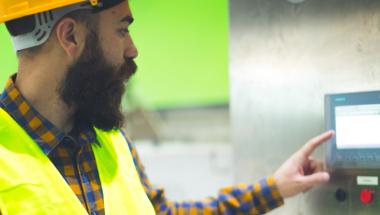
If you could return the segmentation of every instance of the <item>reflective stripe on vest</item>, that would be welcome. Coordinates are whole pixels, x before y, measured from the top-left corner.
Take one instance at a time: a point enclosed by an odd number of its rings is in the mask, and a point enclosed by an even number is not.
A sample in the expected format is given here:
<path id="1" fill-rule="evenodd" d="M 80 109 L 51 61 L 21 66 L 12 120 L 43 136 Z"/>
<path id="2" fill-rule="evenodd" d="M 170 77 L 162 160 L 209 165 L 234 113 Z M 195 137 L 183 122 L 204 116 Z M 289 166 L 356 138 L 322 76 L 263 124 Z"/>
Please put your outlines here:
<path id="1" fill-rule="evenodd" d="M 4 110 L 0 108 L 0 211 L 5 215 L 16 215 L 20 214 L 37 215 L 83 215 L 88 214 L 77 197 L 54 165 L 42 151 L 38 145 Z M 108 215 L 117 215 L 121 214 L 132 215 L 148 215 L 155 214 L 153 207 L 144 190 L 134 164 L 132 156 L 126 141 L 120 131 L 110 132 L 105 132 L 95 129 L 100 145 L 92 144 L 103 192 L 104 198 L 105 213 Z"/>

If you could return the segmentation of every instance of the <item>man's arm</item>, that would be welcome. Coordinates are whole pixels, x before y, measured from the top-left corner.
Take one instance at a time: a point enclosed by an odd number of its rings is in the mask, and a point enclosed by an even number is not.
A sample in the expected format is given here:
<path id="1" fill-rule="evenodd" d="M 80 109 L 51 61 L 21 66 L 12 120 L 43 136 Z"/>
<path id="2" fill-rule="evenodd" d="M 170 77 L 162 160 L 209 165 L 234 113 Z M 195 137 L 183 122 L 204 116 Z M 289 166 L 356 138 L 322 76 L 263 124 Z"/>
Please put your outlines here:
<path id="1" fill-rule="evenodd" d="M 263 214 L 283 204 L 283 198 L 294 196 L 301 192 L 305 192 L 313 187 L 329 180 L 329 174 L 323 171 L 323 163 L 313 159 L 310 156 L 317 147 L 332 137 L 334 133 L 332 131 L 328 131 L 310 140 L 299 150 L 286 161 L 275 173 L 274 178 L 270 177 L 263 179 L 256 183 L 251 185 L 242 185 L 221 189 L 217 198 L 208 198 L 201 201 L 171 202 L 167 199 L 163 189 L 154 189 L 146 175 L 136 150 L 130 140 L 125 136 L 133 156 L 135 165 L 139 173 L 143 186 L 155 209 L 157 214 L 258 214 Z"/>
<path id="2" fill-rule="evenodd" d="M 283 199 L 280 194 L 273 177 L 264 178 L 255 183 L 250 185 L 242 184 L 221 189 L 217 197 L 212 198 L 212 197 L 197 201 L 190 201 L 176 202 L 168 200 L 165 194 L 164 189 L 160 188 L 154 188 L 145 173 L 144 167 L 141 162 L 135 147 L 126 135 L 125 136 L 128 143 L 137 169 L 144 188 L 155 209 L 157 214 L 228 214 L 262 214 L 280 206 L 283 205 Z"/>

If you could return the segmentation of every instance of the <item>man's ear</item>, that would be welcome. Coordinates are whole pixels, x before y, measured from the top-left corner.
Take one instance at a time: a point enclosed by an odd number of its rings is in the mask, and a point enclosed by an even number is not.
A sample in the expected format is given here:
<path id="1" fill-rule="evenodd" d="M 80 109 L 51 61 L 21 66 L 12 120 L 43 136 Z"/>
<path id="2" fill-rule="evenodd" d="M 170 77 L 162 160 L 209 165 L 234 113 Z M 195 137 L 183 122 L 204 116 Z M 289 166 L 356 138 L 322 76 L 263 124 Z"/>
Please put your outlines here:
<path id="1" fill-rule="evenodd" d="M 67 55 L 70 58 L 75 58 L 79 56 L 84 46 L 85 38 L 85 36 L 83 28 L 77 21 L 71 18 L 63 18 L 57 25 L 55 28 L 55 33 L 57 40 L 57 41 L 63 50 Z"/>

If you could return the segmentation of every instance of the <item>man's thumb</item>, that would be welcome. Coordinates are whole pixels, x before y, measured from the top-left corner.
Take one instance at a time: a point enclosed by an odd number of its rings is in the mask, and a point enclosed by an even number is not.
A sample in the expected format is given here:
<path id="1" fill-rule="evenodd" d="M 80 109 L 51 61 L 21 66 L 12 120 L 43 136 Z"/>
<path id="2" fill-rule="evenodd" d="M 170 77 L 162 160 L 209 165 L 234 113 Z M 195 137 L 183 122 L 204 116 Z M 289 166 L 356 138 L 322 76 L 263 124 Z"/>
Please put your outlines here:
<path id="1" fill-rule="evenodd" d="M 330 175 L 326 172 L 319 172 L 309 175 L 303 177 L 303 182 L 307 187 L 311 187 L 317 185 L 328 182 L 330 178 Z"/>

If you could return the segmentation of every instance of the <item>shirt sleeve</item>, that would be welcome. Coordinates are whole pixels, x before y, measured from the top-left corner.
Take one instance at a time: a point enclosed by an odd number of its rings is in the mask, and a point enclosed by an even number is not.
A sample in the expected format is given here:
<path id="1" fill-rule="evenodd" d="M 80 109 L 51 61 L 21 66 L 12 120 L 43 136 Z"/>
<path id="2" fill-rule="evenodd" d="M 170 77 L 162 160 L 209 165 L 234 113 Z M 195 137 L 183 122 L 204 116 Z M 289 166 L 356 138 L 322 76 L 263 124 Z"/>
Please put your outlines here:
<path id="1" fill-rule="evenodd" d="M 123 132 L 124 135 L 127 141 L 133 157 L 134 163 L 138 172 L 145 191 L 153 205 L 157 214 L 164 215 L 190 214 L 191 215 L 210 215 L 249 214 L 253 215 L 266 213 L 284 204 L 283 198 L 280 194 L 273 177 L 264 178 L 253 184 L 238 184 L 240 185 L 226 187 L 220 190 L 217 197 L 211 197 L 198 201 L 189 201 L 177 202 L 168 200 L 166 196 L 163 188 L 154 188 L 146 175 L 144 167 L 141 162 L 135 147 L 129 139 L 127 135 Z"/>

